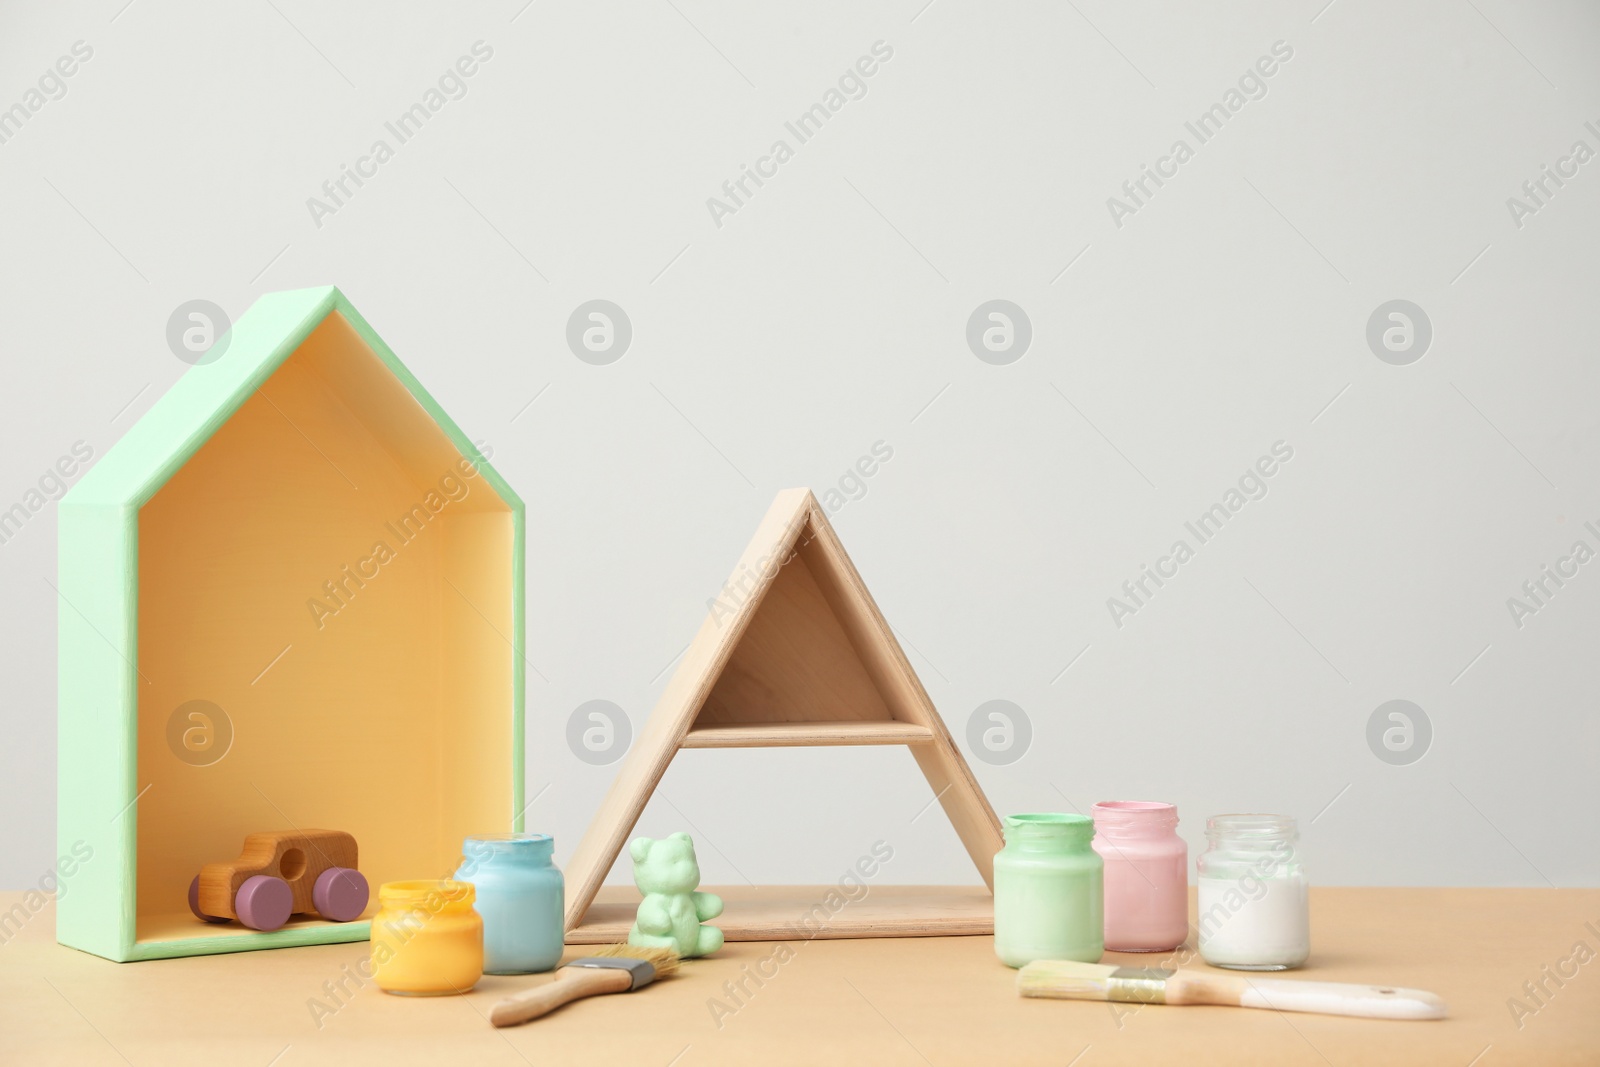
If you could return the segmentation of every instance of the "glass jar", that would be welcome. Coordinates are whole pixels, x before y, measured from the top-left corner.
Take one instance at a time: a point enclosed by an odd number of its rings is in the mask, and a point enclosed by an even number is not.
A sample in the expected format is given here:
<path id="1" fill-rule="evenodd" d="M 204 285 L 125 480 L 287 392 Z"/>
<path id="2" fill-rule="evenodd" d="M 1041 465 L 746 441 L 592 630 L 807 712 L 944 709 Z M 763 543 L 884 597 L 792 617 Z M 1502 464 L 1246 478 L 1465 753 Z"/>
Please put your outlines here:
<path id="1" fill-rule="evenodd" d="M 1263 814 L 1230 814 L 1211 817 L 1207 822 L 1208 849 L 1198 859 L 1198 945 L 1201 956 L 1212 966 L 1242 970 L 1283 970 L 1301 966 L 1309 956 L 1308 880 L 1295 846 L 1298 836 L 1296 821 L 1290 816 Z"/>
<path id="2" fill-rule="evenodd" d="M 553 862 L 553 837 L 542 834 L 500 834 L 467 836 L 463 844 L 463 860 L 455 875 L 456 880 L 472 883 L 476 891 L 476 909 L 483 921 L 484 973 L 495 975 L 551 971 L 561 960 L 564 936 L 564 878 Z"/>
<path id="3" fill-rule="evenodd" d="M 1038 959 L 1096 962 L 1103 956 L 1103 861 L 1091 846 L 1095 826 L 1089 817 L 1076 814 L 1041 813 L 1006 816 L 1004 821 L 1005 845 L 994 859 L 994 941 L 996 954 L 1006 965 L 1017 968 Z"/>
<path id="4" fill-rule="evenodd" d="M 1104 861 L 1104 938 L 1107 951 L 1155 952 L 1172 950 L 1183 943 L 1188 933 L 1187 846 L 1177 833 L 1178 817 L 1174 804 L 1137 801 L 1109 801 L 1096 804 L 1092 810 L 1095 832 L 1093 846 Z"/>
<path id="5" fill-rule="evenodd" d="M 480 980 L 483 966 L 483 922 L 473 907 L 475 892 L 471 883 L 449 880 L 421 880 L 385 883 L 379 889 L 379 909 L 371 923 L 372 961 L 377 985 L 387 992 L 406 995 L 439 995 L 468 992 Z"/>

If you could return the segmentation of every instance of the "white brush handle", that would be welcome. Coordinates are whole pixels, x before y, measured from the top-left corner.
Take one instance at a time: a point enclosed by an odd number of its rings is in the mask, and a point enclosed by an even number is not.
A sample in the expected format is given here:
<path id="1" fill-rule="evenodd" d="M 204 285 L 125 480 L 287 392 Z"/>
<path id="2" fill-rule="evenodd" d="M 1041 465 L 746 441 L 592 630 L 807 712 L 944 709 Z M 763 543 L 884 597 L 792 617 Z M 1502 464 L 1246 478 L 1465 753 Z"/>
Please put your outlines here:
<path id="1" fill-rule="evenodd" d="M 1131 968 L 1067 961 L 1035 960 L 1018 971 L 1017 985 L 1021 996 L 1175 1005 L 1213 1005 L 1402 1020 L 1431 1020 L 1447 1017 L 1447 1006 L 1437 995 L 1422 990 L 1389 986 L 1276 979 L 1210 971 Z"/>
<path id="2" fill-rule="evenodd" d="M 1276 1010 L 1395 1019 L 1418 1020 L 1443 1018 L 1447 1012 L 1444 1002 L 1435 994 L 1418 989 L 1341 983 L 1292 981 L 1268 979 L 1247 979 L 1249 987 L 1239 1000 L 1240 1006 Z"/>

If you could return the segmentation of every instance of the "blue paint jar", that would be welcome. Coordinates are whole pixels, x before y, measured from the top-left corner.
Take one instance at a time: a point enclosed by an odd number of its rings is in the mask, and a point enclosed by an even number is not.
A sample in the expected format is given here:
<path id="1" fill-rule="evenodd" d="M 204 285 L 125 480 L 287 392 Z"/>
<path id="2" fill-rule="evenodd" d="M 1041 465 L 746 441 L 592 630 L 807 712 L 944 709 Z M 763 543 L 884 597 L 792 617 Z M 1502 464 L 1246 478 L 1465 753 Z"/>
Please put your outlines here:
<path id="1" fill-rule="evenodd" d="M 564 876 L 553 862 L 553 837 L 541 834 L 501 834 L 468 836 L 463 843 L 463 859 L 454 879 L 472 883 L 476 891 L 476 909 L 483 919 L 484 974 L 517 974 L 550 971 L 558 965 L 563 951 Z"/>

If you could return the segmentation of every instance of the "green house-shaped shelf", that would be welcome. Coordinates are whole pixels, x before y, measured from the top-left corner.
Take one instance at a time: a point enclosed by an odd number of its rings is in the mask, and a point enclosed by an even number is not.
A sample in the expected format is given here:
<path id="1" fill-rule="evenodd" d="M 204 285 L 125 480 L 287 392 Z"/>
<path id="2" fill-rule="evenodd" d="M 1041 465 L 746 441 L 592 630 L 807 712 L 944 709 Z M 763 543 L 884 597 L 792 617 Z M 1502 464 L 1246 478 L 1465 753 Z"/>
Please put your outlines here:
<path id="1" fill-rule="evenodd" d="M 61 501 L 59 516 L 59 849 L 77 863 L 56 911 L 59 942 L 119 961 L 367 939 L 368 921 L 336 923 L 298 916 L 273 933 L 202 922 L 189 913 L 186 890 L 204 864 L 235 859 L 248 832 L 319 828 L 351 832 L 373 894 L 385 880 L 448 877 L 465 834 L 522 829 L 524 504 L 338 290 L 330 287 L 266 295 L 238 320 L 219 359 L 190 369 Z"/>

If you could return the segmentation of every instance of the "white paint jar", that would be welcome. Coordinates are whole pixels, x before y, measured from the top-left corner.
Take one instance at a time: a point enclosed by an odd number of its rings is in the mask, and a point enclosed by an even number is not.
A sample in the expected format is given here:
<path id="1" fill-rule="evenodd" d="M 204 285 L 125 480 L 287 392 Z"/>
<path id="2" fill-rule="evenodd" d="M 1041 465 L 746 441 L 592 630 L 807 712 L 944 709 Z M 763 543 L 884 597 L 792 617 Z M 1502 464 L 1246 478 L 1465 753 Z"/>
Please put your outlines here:
<path id="1" fill-rule="evenodd" d="M 1242 970 L 1272 971 L 1300 967 L 1310 955 L 1308 881 L 1296 845 L 1298 834 L 1295 820 L 1288 816 L 1264 814 L 1218 814 L 1207 821 L 1208 850 L 1198 858 L 1198 948 L 1203 959 L 1213 966 Z"/>

